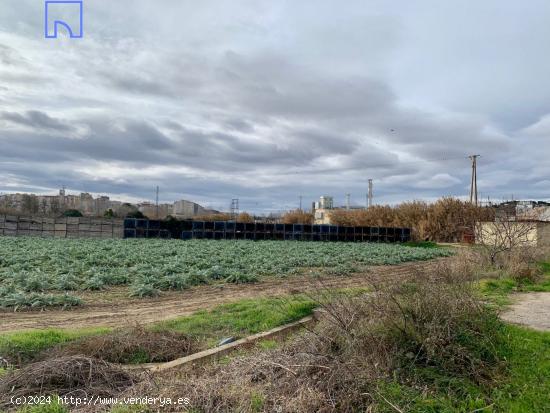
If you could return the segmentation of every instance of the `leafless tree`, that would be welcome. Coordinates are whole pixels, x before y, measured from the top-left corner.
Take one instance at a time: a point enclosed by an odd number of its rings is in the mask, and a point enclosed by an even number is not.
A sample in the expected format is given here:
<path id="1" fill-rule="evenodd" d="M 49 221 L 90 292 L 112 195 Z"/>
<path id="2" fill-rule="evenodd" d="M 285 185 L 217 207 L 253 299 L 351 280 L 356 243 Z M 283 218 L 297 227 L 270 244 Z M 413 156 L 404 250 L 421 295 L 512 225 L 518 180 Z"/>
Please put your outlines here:
<path id="1" fill-rule="evenodd" d="M 507 216 L 492 222 L 478 223 L 476 226 L 476 242 L 484 251 L 489 259 L 492 266 L 495 266 L 498 262 L 498 258 L 502 255 L 509 257 L 520 249 L 524 249 L 536 247 L 536 222 L 516 220 L 512 216 Z"/>

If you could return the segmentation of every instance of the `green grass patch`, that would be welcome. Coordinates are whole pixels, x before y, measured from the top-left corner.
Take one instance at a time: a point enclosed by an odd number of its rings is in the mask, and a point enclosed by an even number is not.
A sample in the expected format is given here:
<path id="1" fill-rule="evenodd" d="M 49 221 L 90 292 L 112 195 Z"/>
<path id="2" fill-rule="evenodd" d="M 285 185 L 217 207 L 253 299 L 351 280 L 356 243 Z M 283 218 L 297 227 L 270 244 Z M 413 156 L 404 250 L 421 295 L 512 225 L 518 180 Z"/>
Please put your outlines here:
<path id="1" fill-rule="evenodd" d="M 27 362 L 33 358 L 39 352 L 57 345 L 90 336 L 104 334 L 111 331 L 109 328 L 99 328 L 95 329 L 87 329 L 71 330 L 53 329 L 17 332 L 0 335 L 0 356 L 18 364 Z"/>
<path id="2" fill-rule="evenodd" d="M 190 316 L 159 323 L 154 329 L 161 330 L 171 330 L 187 334 L 205 340 L 211 345 L 215 344 L 224 337 L 240 337 L 268 330 L 275 327 L 298 320 L 311 314 L 316 305 L 314 301 L 303 296 L 298 295 L 284 298 L 268 298 L 243 300 L 233 303 L 221 305 L 211 310 L 200 311 Z"/>
<path id="3" fill-rule="evenodd" d="M 550 292 L 550 263 L 544 262 L 539 264 L 543 273 L 542 277 L 536 281 L 531 281 L 527 279 L 518 280 L 511 277 L 505 277 L 497 279 L 486 279 L 480 281 L 479 286 L 481 293 L 497 305 L 500 306 L 510 304 L 509 295 L 515 292 Z"/>
<path id="4" fill-rule="evenodd" d="M 465 378 L 444 376 L 438 371 L 427 369 L 418 370 L 416 373 L 429 383 L 428 390 L 401 384 L 396 381 L 380 382 L 377 392 L 373 395 L 379 406 L 379 412 L 396 412 L 392 404 L 404 411 L 418 413 L 465 413 L 474 411 L 485 412 L 536 413 L 550 411 L 550 339 L 550 333 L 538 332 L 519 327 L 506 325 L 505 330 L 505 343 L 498 348 L 499 355 L 506 362 L 506 370 L 493 384 L 478 385 Z"/>
<path id="5" fill-rule="evenodd" d="M 441 248 L 441 246 L 434 242 L 430 241 L 409 241 L 403 244 L 404 245 L 409 247 L 424 248 L 429 248 L 427 249 L 434 248 Z"/>

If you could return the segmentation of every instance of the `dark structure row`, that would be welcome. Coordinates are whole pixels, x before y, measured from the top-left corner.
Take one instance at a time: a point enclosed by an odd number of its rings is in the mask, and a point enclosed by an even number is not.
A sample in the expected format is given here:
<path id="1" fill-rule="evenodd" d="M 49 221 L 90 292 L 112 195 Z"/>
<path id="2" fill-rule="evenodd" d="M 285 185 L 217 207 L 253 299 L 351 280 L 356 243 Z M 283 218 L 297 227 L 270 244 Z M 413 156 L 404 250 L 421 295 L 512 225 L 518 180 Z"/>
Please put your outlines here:
<path id="1" fill-rule="evenodd" d="M 375 227 L 351 227 L 328 225 L 282 224 L 248 223 L 238 223 L 230 221 L 209 222 L 203 221 L 160 221 L 140 219 L 125 219 L 124 224 L 124 238 L 151 238 L 200 239 L 235 239 L 258 240 L 289 240 L 322 241 L 375 242 L 406 242 L 411 240 L 411 228 Z"/>

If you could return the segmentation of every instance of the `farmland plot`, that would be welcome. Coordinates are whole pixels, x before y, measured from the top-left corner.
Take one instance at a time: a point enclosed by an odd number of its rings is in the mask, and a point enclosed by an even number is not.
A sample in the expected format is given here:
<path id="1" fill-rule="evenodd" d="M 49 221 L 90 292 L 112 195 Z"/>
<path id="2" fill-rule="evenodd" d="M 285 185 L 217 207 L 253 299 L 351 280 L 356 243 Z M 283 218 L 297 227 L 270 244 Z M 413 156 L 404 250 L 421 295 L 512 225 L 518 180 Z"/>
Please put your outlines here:
<path id="1" fill-rule="evenodd" d="M 0 307 L 37 307 L 78 305 L 82 301 L 77 297 L 79 291 L 100 291 L 116 285 L 129 286 L 129 293 L 140 298 L 158 295 L 161 290 L 183 290 L 196 285 L 211 283 L 244 283 L 256 281 L 265 276 L 283 277 L 298 274 L 306 269 L 315 269 L 320 274 L 347 275 L 372 265 L 397 264 L 405 262 L 425 260 L 450 255 L 450 250 L 435 248 L 430 249 L 409 247 L 393 244 L 290 242 L 265 241 L 261 242 L 196 240 L 183 242 L 178 240 L 82 240 L 19 238 L 0 238 Z"/>

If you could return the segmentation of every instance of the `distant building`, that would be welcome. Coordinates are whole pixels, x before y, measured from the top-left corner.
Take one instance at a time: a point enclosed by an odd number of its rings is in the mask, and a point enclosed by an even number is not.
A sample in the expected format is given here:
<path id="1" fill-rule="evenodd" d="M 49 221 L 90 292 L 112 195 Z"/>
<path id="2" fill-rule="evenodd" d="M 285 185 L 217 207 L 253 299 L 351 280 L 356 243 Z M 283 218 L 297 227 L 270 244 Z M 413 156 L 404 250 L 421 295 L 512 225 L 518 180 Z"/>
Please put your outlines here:
<path id="1" fill-rule="evenodd" d="M 334 209 L 334 200 L 332 196 L 321 196 L 318 202 L 314 202 L 312 206 L 313 208 L 314 219 L 314 223 L 320 225 L 331 224 L 331 214 Z"/>
<path id="2" fill-rule="evenodd" d="M 58 195 L 41 195 L 16 193 L 12 194 L 0 195 L 0 209 L 22 214 L 58 215 L 69 209 L 79 210 L 85 216 L 101 216 L 110 209 L 118 216 L 123 217 L 133 211 L 139 210 L 147 217 L 151 219 L 157 218 L 157 207 L 154 203 L 146 202 L 135 205 L 112 200 L 107 196 L 101 196 L 95 199 L 90 193 L 82 193 L 78 195 L 67 195 L 65 189 L 61 189 Z M 207 209 L 191 201 L 181 200 L 174 203 L 164 203 L 158 205 L 158 219 L 163 219 L 170 215 L 181 219 L 192 218 L 198 215 L 205 215 L 219 212 Z"/>
<path id="3" fill-rule="evenodd" d="M 182 219 L 191 218 L 198 215 L 205 215 L 211 212 L 198 204 L 190 201 L 184 200 L 178 200 L 173 205 L 173 213 L 172 213 L 174 217 Z"/>
<path id="4" fill-rule="evenodd" d="M 158 215 L 157 212 L 157 206 L 150 202 L 145 202 L 137 205 L 139 211 L 143 213 L 147 217 L 151 219 L 163 219 L 172 214 L 173 210 L 173 204 L 158 204 Z"/>
<path id="5" fill-rule="evenodd" d="M 510 201 L 497 206 L 495 214 L 497 220 L 526 220 L 535 221 L 550 222 L 550 203 L 542 201 Z"/>

